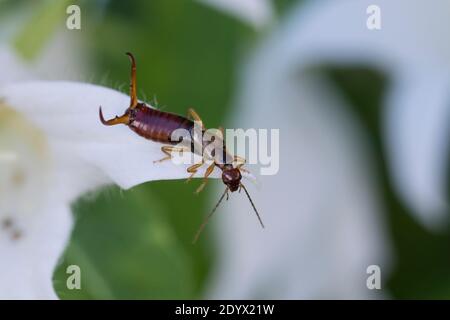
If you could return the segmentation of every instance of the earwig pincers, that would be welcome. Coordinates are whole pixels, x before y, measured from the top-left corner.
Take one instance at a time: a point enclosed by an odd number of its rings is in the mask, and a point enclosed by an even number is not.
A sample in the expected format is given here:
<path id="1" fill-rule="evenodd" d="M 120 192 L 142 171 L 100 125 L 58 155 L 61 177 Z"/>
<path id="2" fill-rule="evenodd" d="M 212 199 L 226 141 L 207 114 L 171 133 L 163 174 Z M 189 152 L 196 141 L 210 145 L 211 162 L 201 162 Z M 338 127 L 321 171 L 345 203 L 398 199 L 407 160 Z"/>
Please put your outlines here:
<path id="1" fill-rule="evenodd" d="M 202 184 L 197 188 L 196 193 L 199 193 L 205 186 L 208 178 L 217 166 L 222 172 L 222 181 L 226 187 L 224 192 L 214 208 L 201 225 L 195 237 L 193 242 L 196 242 L 201 232 L 224 198 L 228 196 L 228 192 L 234 192 L 243 189 L 247 196 L 263 229 L 264 225 L 256 208 L 247 190 L 241 181 L 242 177 L 241 171 L 246 171 L 243 167 L 246 163 L 245 159 L 237 156 L 231 156 L 226 149 L 224 142 L 223 145 L 223 154 L 225 159 L 229 159 L 232 161 L 219 162 L 210 154 L 203 152 L 209 142 L 202 141 L 194 133 L 195 124 L 200 124 L 203 134 L 205 131 L 201 118 L 192 108 L 188 109 L 188 117 L 184 117 L 176 114 L 162 111 L 152 108 L 146 104 L 138 101 L 136 91 L 136 64 L 134 56 L 128 52 L 127 53 L 131 61 L 130 104 L 122 116 L 117 116 L 109 120 L 105 120 L 100 106 L 99 111 L 99 116 L 101 123 L 107 126 L 122 124 L 126 125 L 137 134 L 149 140 L 164 144 L 161 148 L 161 150 L 165 156 L 161 159 L 153 162 L 157 163 L 172 159 L 173 152 L 194 152 L 202 157 L 201 162 L 194 164 L 187 168 L 187 172 L 191 174 L 187 181 L 191 180 L 197 172 L 206 162 L 205 160 L 213 160 L 206 170 L 204 175 Z M 184 140 L 191 141 L 191 148 L 175 146 L 181 141 L 174 141 L 170 138 L 176 129 L 185 129 L 186 135 L 180 138 Z M 202 148 L 194 148 L 195 145 L 200 145 Z"/>

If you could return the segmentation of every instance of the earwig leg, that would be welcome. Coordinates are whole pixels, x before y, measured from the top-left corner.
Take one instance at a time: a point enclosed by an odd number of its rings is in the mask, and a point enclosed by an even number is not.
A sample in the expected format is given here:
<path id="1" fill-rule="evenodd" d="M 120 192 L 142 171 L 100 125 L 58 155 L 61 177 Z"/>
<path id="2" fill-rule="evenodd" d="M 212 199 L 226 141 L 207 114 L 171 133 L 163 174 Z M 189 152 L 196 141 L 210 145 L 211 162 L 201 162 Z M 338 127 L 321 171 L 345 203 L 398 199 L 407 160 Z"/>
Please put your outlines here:
<path id="1" fill-rule="evenodd" d="M 187 172 L 191 174 L 187 180 L 186 181 L 187 184 L 194 176 L 198 170 L 204 163 L 204 159 L 201 159 L 203 160 L 199 163 L 193 165 L 187 168 Z"/>
<path id="2" fill-rule="evenodd" d="M 202 183 L 197 189 L 195 193 L 197 194 L 201 192 L 203 190 L 207 183 L 209 175 L 212 173 L 215 167 L 215 163 L 213 162 L 207 169 L 205 173 L 204 178 Z"/>
<path id="3" fill-rule="evenodd" d="M 191 119 L 200 124 L 202 129 L 205 129 L 203 123 L 203 122 L 200 117 L 197 113 L 193 108 L 189 108 L 188 111 L 188 117 L 193 118 Z"/>
<path id="4" fill-rule="evenodd" d="M 237 168 L 241 169 L 242 166 L 246 164 L 246 159 L 242 157 L 238 156 L 235 155 L 233 159 L 233 163 L 237 163 L 236 164 L 235 168 Z"/>
<path id="5" fill-rule="evenodd" d="M 137 106 L 138 102 L 136 90 L 136 64 L 134 56 L 129 52 L 125 53 L 128 55 L 131 61 L 131 71 L 130 90 L 130 104 L 129 109 L 133 109 Z"/>
<path id="6" fill-rule="evenodd" d="M 248 170 L 244 168 L 240 167 L 239 166 L 240 171 L 250 174 L 252 173 Z"/>
<path id="7" fill-rule="evenodd" d="M 242 157 L 235 155 L 233 159 L 235 160 L 233 161 L 239 162 L 246 163 L 246 159 Z"/>
<path id="8" fill-rule="evenodd" d="M 175 152 L 179 152 L 181 153 L 187 150 L 187 149 L 181 147 L 169 146 L 162 146 L 161 149 L 161 151 L 167 156 L 163 158 L 162 159 L 153 161 L 153 163 L 159 163 L 164 161 L 169 160 L 172 158 L 172 153 Z"/>

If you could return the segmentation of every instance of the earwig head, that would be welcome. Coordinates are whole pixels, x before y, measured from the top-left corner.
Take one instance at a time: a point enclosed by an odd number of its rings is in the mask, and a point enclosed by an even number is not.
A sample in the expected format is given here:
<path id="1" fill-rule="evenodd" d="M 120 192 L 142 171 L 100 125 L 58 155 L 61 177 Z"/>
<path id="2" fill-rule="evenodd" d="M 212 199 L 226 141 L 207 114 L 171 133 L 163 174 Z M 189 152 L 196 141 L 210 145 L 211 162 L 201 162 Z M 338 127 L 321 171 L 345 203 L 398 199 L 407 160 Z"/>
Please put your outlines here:
<path id="1" fill-rule="evenodd" d="M 241 183 L 242 176 L 239 169 L 237 168 L 233 168 L 233 166 L 231 165 L 226 165 L 223 170 L 222 175 L 222 180 L 225 185 L 229 188 L 231 192 L 237 191 L 238 190 Z"/>
<path id="2" fill-rule="evenodd" d="M 221 203 L 225 196 L 226 196 L 228 201 L 228 192 L 230 189 L 230 185 L 227 184 L 227 187 L 226 187 L 224 192 L 215 206 L 209 215 L 205 218 L 203 222 L 199 228 L 193 240 L 194 244 L 198 239 L 200 235 L 207 223 Z M 263 229 L 264 225 L 260 216 L 245 186 L 241 183 L 240 182 L 237 186 L 243 189 L 249 200 L 260 223 Z M 232 170 L 236 170 L 240 173 L 239 168 L 235 168 L 231 167 L 227 167 L 228 172 L 235 172 Z M 241 178 L 237 179 L 240 181 Z M 232 180 L 230 181 L 234 181 L 236 180 Z"/>
<path id="3" fill-rule="evenodd" d="M 204 220 L 197 232 L 194 238 L 193 243 L 194 243 L 198 240 L 199 236 L 210 219 L 225 197 L 228 201 L 228 190 L 233 192 L 239 189 L 239 193 L 243 189 L 246 194 L 261 225 L 264 229 L 264 225 L 260 216 L 245 186 L 241 182 L 242 176 L 239 167 L 235 168 L 230 164 L 225 164 L 221 166 L 222 172 L 222 180 L 226 187 L 224 192 L 215 206 L 211 212 Z"/>

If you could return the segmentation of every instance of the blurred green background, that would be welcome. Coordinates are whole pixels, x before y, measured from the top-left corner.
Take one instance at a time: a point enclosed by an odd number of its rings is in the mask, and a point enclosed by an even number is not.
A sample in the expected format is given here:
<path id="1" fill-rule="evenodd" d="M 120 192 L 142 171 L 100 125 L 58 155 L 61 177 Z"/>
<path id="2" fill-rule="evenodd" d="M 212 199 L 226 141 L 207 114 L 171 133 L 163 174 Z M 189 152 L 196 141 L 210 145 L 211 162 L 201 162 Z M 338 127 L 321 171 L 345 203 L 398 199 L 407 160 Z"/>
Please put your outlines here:
<path id="1" fill-rule="evenodd" d="M 32 7 L 29 1 L 0 1 L 0 19 L 13 12 L 27 12 L 23 16 L 32 17 L 31 22 L 24 23 L 14 37 L 14 45 L 23 56 L 30 60 L 34 59 L 56 29 L 65 19 L 60 10 L 70 4 L 79 4 L 83 9 L 83 28 L 74 36 L 81 38 L 87 50 L 94 82 L 126 91 L 128 86 L 129 62 L 123 52 L 132 51 L 137 58 L 138 86 L 140 98 L 151 102 L 168 111 L 185 114 L 188 107 L 194 107 L 209 128 L 224 125 L 229 114 L 240 110 L 230 110 L 237 70 L 240 62 L 266 31 L 258 32 L 230 16 L 222 14 L 195 1 L 181 0 L 117 1 L 33 1 Z M 201 298 L 206 280 L 215 260 L 213 240 L 208 229 L 196 246 L 191 244 L 192 237 L 208 209 L 207 199 L 218 197 L 208 187 L 199 197 L 193 194 L 198 180 L 186 185 L 183 181 L 161 181 L 148 183 L 124 192 L 113 186 L 94 195 L 87 195 L 73 205 L 76 224 L 69 244 L 54 275 L 54 286 L 61 299 L 130 299 Z M 441 233 L 431 233 L 415 221 L 395 195 L 387 170 L 384 151 L 381 142 L 380 117 L 380 105 L 388 80 L 384 75 L 364 67 L 346 68 L 331 66 L 320 66 L 319 71 L 326 75 L 340 88 L 352 105 L 352 110 L 370 134 L 371 147 L 376 151 L 377 172 L 381 178 L 389 228 L 395 258 L 393 271 L 388 282 L 388 289 L 394 298 L 450 298 L 450 227 Z M 67 290 L 66 285 L 66 266 L 78 264 L 83 271 L 82 290 Z M 288 13 L 295 0 L 275 1 L 279 18 Z"/>

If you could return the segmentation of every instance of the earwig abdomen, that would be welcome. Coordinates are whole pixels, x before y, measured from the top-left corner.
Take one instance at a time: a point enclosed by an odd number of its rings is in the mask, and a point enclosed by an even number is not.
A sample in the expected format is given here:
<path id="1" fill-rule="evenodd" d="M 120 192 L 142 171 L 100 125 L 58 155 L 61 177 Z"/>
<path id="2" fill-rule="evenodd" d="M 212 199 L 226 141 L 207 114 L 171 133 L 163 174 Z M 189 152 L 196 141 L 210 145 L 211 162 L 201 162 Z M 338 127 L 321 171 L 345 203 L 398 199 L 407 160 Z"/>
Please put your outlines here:
<path id="1" fill-rule="evenodd" d="M 171 113 L 165 112 L 155 109 L 149 107 L 144 104 L 139 104 L 130 114 L 130 122 L 128 125 L 131 129 L 139 135 L 147 139 L 157 142 L 170 144 L 174 145 L 180 142 L 171 139 L 173 132 L 177 129 L 185 129 L 190 134 L 182 139 L 189 138 L 193 128 L 194 122 L 182 116 Z"/>

